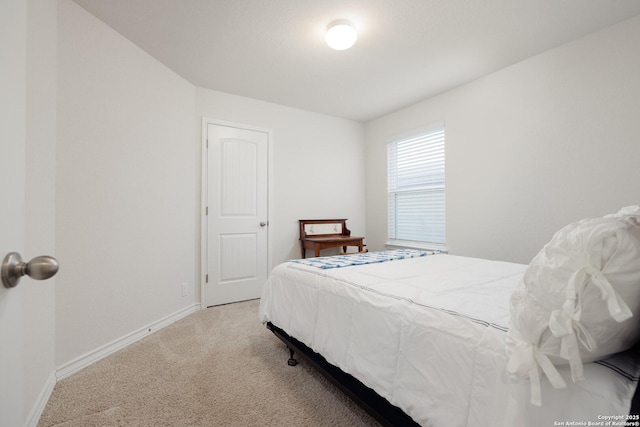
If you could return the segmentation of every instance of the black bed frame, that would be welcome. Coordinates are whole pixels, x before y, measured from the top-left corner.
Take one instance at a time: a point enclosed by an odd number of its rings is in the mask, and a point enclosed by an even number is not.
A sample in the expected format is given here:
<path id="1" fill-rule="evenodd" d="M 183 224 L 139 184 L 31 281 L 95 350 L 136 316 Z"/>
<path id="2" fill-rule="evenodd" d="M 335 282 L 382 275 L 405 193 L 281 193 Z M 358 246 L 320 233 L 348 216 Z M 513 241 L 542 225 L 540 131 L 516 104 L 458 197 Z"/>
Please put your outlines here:
<path id="1" fill-rule="evenodd" d="M 297 360 L 293 357 L 296 352 L 313 366 L 331 382 L 339 388 L 349 397 L 382 425 L 388 427 L 407 427 L 420 426 L 415 421 L 400 409 L 392 404 L 355 378 L 326 361 L 324 357 L 310 349 L 310 348 L 270 322 L 265 325 L 289 348 L 290 356 L 288 364 L 295 367 Z M 640 387 L 637 387 L 631 404 L 630 415 L 640 415 Z"/>

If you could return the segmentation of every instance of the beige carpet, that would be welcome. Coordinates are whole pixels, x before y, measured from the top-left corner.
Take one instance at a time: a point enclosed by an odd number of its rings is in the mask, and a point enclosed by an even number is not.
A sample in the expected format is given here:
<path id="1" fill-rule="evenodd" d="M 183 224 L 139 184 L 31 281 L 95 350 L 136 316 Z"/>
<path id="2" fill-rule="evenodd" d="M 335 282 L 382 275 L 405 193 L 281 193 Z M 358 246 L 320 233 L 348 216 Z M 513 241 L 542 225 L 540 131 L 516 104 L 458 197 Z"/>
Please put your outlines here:
<path id="1" fill-rule="evenodd" d="M 57 384 L 40 420 L 39 426 L 254 426 L 380 426 L 303 360 L 295 367 L 287 366 L 288 352 L 284 344 L 258 321 L 258 300 L 210 308 L 193 314 L 98 362 Z"/>

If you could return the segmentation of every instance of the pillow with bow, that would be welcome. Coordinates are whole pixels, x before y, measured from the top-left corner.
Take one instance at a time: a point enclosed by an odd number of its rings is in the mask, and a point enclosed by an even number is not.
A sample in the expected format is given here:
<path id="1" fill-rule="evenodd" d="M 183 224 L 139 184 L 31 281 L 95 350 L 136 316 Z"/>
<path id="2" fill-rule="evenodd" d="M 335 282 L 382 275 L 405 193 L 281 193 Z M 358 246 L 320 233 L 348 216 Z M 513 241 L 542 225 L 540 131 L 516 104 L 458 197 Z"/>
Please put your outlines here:
<path id="1" fill-rule="evenodd" d="M 508 361 L 507 369 L 512 375 L 531 380 L 531 403 L 539 406 L 542 402 L 540 382 L 544 374 L 555 388 L 567 387 L 554 365 L 570 364 L 572 382 L 583 380 L 583 363 L 598 360 L 632 347 L 638 341 L 640 326 L 640 206 L 630 206 L 604 218 L 588 219 L 566 226 L 557 232 L 552 239 L 533 259 L 525 272 L 521 283 L 511 297 L 511 322 L 506 341 Z"/>

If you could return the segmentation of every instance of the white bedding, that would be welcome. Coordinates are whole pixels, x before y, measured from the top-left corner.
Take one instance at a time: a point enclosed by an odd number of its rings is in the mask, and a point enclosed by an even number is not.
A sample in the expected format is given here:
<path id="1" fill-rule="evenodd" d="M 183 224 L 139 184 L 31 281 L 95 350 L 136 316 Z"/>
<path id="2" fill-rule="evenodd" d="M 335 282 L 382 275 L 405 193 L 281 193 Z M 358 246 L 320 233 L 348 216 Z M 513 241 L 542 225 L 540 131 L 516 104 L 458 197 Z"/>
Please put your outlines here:
<path id="1" fill-rule="evenodd" d="M 325 357 L 329 362 L 355 377 L 397 406 L 423 426 L 552 426 L 570 422 L 607 421 L 602 417 L 621 416 L 628 413 L 639 372 L 637 366 L 624 367 L 630 356 L 624 354 L 607 363 L 590 363 L 585 365 L 585 381 L 575 384 L 570 381 L 567 389 L 554 390 L 545 378 L 542 382 L 542 407 L 530 405 L 528 381 L 511 379 L 506 372 L 505 336 L 509 326 L 509 299 L 527 266 L 523 265 L 440 254 L 367 265 L 336 268 L 326 270 L 291 262 L 283 263 L 275 268 L 263 289 L 260 307 L 260 320 L 271 322 Z M 566 377 L 570 375 L 565 367 L 560 367 L 559 372 Z"/>

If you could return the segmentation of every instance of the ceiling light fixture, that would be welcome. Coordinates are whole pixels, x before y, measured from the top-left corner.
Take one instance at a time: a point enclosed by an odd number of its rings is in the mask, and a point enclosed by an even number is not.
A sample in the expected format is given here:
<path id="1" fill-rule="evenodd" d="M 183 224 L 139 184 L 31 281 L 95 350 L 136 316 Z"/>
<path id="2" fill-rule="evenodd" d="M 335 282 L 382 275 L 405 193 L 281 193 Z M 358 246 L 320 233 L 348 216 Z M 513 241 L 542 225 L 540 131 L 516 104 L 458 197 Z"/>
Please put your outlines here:
<path id="1" fill-rule="evenodd" d="M 328 25 L 325 39 L 328 45 L 335 50 L 344 50 L 350 48 L 357 41 L 357 33 L 352 23 L 347 20 L 340 19 L 332 22 Z"/>

